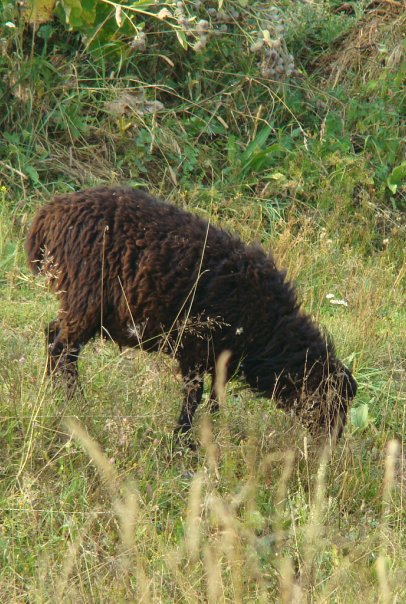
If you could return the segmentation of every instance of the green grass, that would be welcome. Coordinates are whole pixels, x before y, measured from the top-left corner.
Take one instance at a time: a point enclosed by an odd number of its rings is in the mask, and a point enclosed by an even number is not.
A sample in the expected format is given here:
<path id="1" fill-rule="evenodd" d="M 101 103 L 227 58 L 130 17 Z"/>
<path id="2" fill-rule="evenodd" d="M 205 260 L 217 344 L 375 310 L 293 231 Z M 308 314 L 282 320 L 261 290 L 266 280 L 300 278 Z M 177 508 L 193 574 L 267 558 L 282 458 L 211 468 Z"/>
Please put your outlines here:
<path id="1" fill-rule="evenodd" d="M 40 40 L 21 27 L 7 31 L 6 51 L 0 56 L 0 70 L 6 85 L 0 103 L 0 123 L 4 136 L 0 149 L 0 561 L 0 602 L 102 602 L 246 602 L 389 603 L 406 601 L 405 336 L 405 189 L 389 190 L 386 179 L 404 156 L 404 60 L 396 54 L 401 47 L 405 18 L 382 16 L 371 51 L 353 58 L 354 41 L 376 16 L 356 3 L 355 15 L 333 14 L 330 5 L 297 7 L 286 3 L 292 19 L 285 38 L 303 74 L 279 87 L 259 76 L 253 58 L 244 51 L 242 32 L 212 42 L 204 54 L 185 53 L 169 38 L 143 55 L 122 54 L 119 70 L 115 68 L 117 55 L 85 53 L 75 32 L 66 34 L 55 23 L 45 51 Z M 228 384 L 219 416 L 210 424 L 204 404 L 198 414 L 194 434 L 201 444 L 196 452 L 174 445 L 171 437 L 183 394 L 176 366 L 171 357 L 124 351 L 98 340 L 86 346 L 79 364 L 84 394 L 69 401 L 45 377 L 44 325 L 57 313 L 57 300 L 26 269 L 22 242 L 33 211 L 53 194 L 100 182 L 138 184 L 239 234 L 246 241 L 260 241 L 295 280 L 304 306 L 332 334 L 340 357 L 353 369 L 359 388 L 344 436 L 333 452 L 319 452 L 299 424 L 237 382 Z M 161 101 L 165 107 L 156 114 L 110 111 L 107 104 L 144 89 L 147 101 Z M 332 305 L 325 296 L 330 293 L 348 302 L 348 307 Z"/>

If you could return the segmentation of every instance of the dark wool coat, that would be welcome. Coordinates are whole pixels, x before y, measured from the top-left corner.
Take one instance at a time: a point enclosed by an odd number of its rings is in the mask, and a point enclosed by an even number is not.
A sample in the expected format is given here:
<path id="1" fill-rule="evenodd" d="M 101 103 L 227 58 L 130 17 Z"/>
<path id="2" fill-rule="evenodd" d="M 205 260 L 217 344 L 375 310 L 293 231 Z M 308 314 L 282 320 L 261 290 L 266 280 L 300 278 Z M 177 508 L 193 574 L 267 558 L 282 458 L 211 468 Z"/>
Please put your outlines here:
<path id="1" fill-rule="evenodd" d="M 139 346 L 148 351 L 162 350 L 177 357 L 185 382 L 185 398 L 177 430 L 185 433 L 190 427 L 194 412 L 202 397 L 204 372 L 211 373 L 214 381 L 217 360 L 222 351 L 229 350 L 231 354 L 227 368 L 227 379 L 235 373 L 241 374 L 252 389 L 263 395 L 275 398 L 280 406 L 295 413 L 315 433 L 342 429 L 349 403 L 356 391 L 356 384 L 351 374 L 336 357 L 332 344 L 320 331 L 311 318 L 300 310 L 292 285 L 285 280 L 285 273 L 277 269 L 274 260 L 257 245 L 245 245 L 241 240 L 188 212 L 153 198 L 141 190 L 102 187 L 57 197 L 38 211 L 27 236 L 26 251 L 30 268 L 45 273 L 60 302 L 59 316 L 48 328 L 49 371 L 58 370 L 74 381 L 77 375 L 77 357 L 82 346 L 99 332 L 123 346 Z"/>

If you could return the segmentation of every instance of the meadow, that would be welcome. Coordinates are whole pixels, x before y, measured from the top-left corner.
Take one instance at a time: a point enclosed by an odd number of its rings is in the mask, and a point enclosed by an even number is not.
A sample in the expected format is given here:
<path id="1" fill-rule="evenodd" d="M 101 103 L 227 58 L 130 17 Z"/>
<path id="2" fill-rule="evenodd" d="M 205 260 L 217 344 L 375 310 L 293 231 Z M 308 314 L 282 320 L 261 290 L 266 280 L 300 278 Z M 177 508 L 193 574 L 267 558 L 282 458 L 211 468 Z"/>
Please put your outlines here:
<path id="1" fill-rule="evenodd" d="M 100 23 L 88 23 L 88 12 L 62 15 L 32 19 L 12 2 L 0 8 L 0 603 L 282 603 L 405 603 L 406 575 L 405 212 L 406 208 L 405 119 L 405 14 L 400 2 L 320 2 L 300 4 L 285 0 L 270 8 L 259 2 L 150 3 L 131 23 L 124 3 L 105 2 Z M 35 210 L 56 193 L 104 183 L 139 186 L 268 249 L 296 284 L 304 307 L 332 335 L 341 359 L 352 369 L 359 385 L 342 440 L 333 448 L 319 449 L 299 423 L 233 380 L 221 391 L 219 416 L 211 419 L 203 403 L 195 424 L 196 452 L 173 442 L 172 434 L 182 399 L 182 385 L 175 362 L 168 356 L 119 348 L 99 338 L 85 348 L 79 362 L 84 395 L 68 400 L 46 377 L 44 327 L 56 315 L 57 303 L 43 279 L 34 277 L 25 266 L 24 237 Z"/>

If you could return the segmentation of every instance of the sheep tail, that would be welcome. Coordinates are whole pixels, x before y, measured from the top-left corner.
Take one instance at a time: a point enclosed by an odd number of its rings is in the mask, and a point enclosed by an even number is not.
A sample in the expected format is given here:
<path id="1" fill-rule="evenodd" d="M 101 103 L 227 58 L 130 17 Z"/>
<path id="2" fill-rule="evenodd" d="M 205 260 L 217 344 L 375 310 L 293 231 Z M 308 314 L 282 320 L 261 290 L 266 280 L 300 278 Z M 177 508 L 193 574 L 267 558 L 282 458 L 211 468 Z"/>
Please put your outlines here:
<path id="1" fill-rule="evenodd" d="M 27 258 L 27 266 L 35 273 L 40 273 L 44 260 L 46 237 L 45 222 L 46 212 L 40 210 L 35 216 L 33 223 L 31 225 L 26 238 L 25 245 L 25 250 Z"/>

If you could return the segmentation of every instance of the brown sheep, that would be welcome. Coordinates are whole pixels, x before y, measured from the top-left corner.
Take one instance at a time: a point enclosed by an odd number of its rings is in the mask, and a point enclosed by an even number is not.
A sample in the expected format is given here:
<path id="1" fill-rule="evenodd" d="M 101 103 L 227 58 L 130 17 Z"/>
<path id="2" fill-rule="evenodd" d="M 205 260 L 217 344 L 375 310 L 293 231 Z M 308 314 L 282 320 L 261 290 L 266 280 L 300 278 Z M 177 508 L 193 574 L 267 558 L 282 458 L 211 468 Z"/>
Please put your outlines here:
<path id="1" fill-rule="evenodd" d="M 293 287 L 276 267 L 273 258 L 256 245 L 245 245 L 241 240 L 195 216 L 172 205 L 153 198 L 143 191 L 117 187 L 102 187 L 57 197 L 37 212 L 26 239 L 26 250 L 29 266 L 36 272 L 44 271 L 60 302 L 59 316 L 47 327 L 49 372 L 57 370 L 74 382 L 77 378 L 77 361 L 80 350 L 94 335 L 100 332 L 122 346 L 140 347 L 147 351 L 163 351 L 174 355 L 179 363 L 185 386 L 185 395 L 176 433 L 187 433 L 203 392 L 203 376 L 206 371 L 212 375 L 212 408 L 217 409 L 213 389 L 217 360 L 222 351 L 230 350 L 226 379 L 236 374 L 242 376 L 253 390 L 262 395 L 274 398 L 279 406 L 289 412 L 294 412 L 313 434 L 341 433 L 346 420 L 347 408 L 356 391 L 356 383 L 350 371 L 337 359 L 331 341 L 322 334 L 311 318 L 300 310 Z"/>

